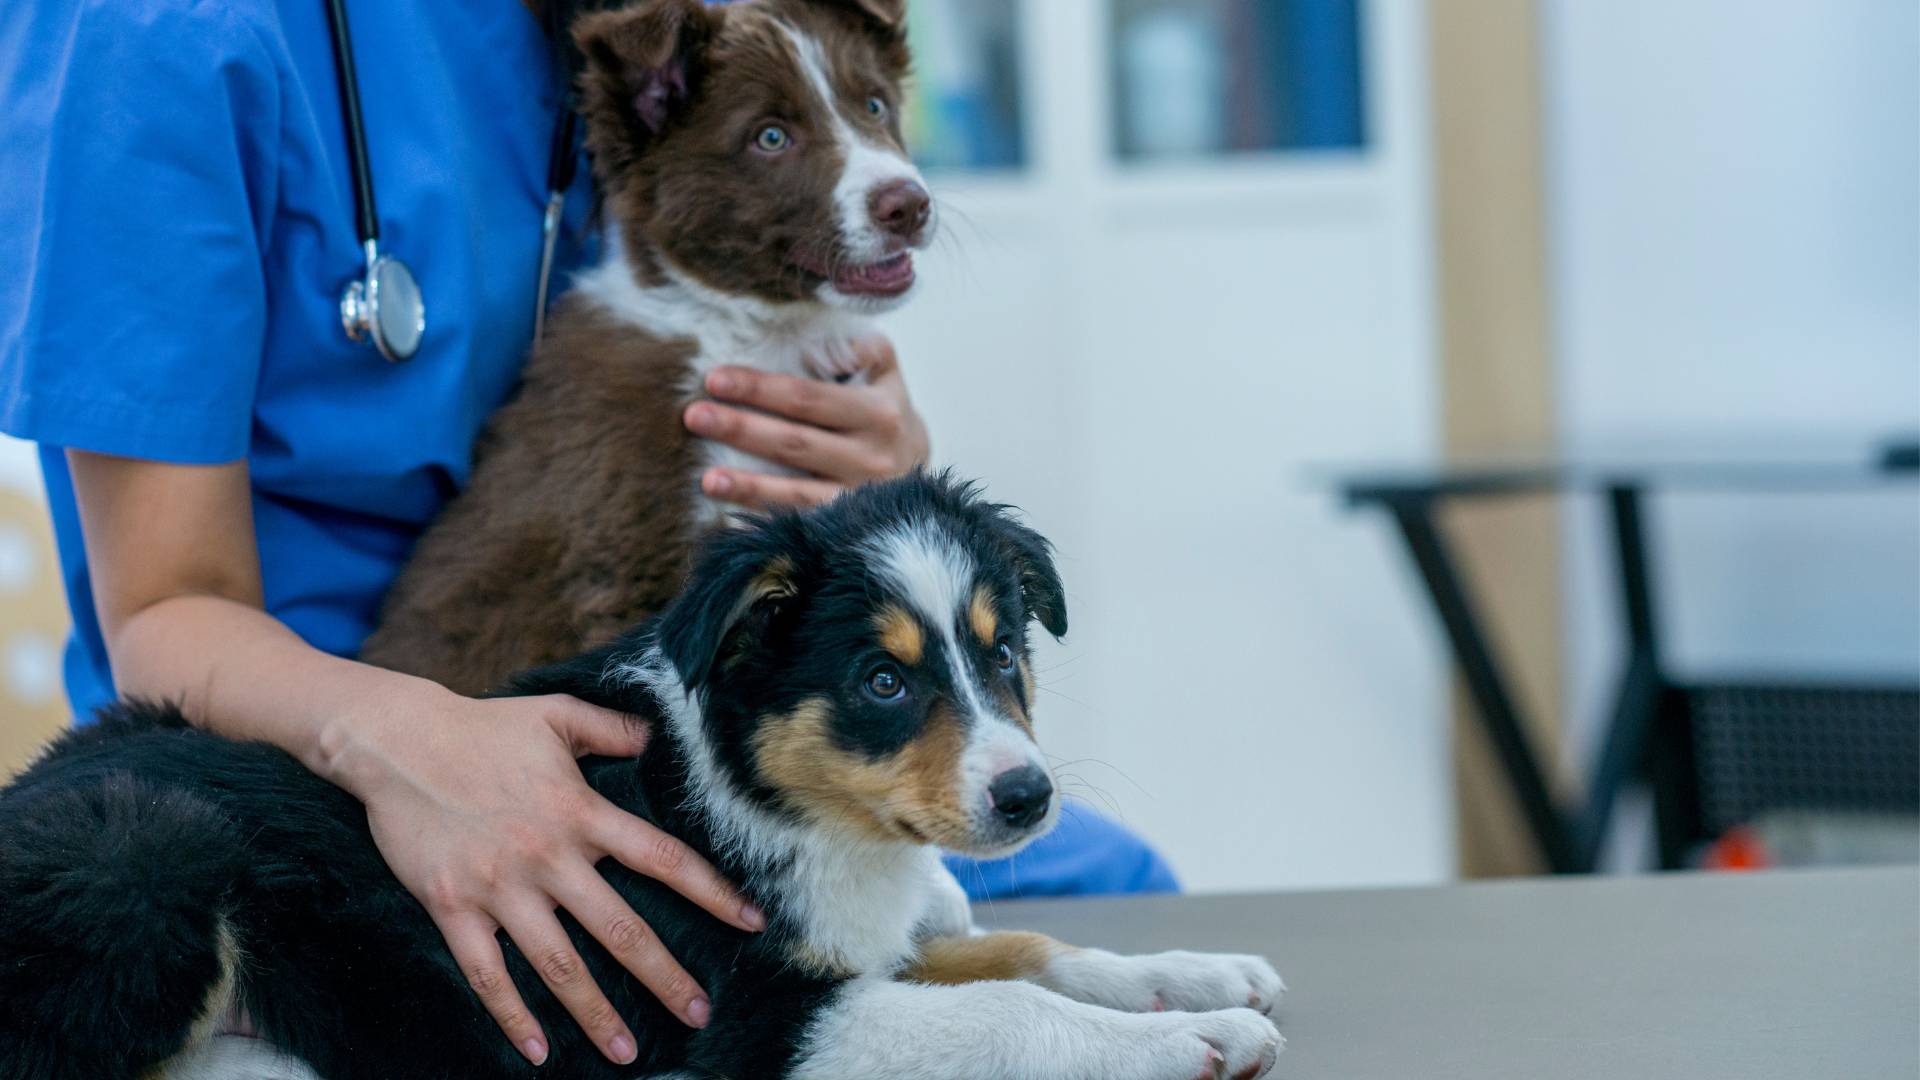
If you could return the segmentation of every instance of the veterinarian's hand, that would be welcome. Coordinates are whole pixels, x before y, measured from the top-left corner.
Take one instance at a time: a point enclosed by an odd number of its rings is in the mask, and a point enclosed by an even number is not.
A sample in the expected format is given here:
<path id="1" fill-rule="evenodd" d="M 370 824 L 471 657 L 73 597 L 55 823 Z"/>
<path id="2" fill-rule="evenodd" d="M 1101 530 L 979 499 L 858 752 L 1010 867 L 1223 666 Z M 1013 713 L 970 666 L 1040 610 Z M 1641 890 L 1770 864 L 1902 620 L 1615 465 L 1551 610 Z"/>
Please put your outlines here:
<path id="1" fill-rule="evenodd" d="M 742 930 L 760 930 L 766 921 L 690 848 L 604 799 L 585 782 L 575 758 L 591 754 L 632 757 L 643 751 L 647 735 L 625 717 L 567 697 L 473 700 L 441 691 L 443 695 L 358 725 L 341 752 L 351 787 L 366 805 L 374 839 L 397 877 L 427 908 L 476 994 L 516 1047 L 534 1064 L 544 1063 L 551 1045 L 508 974 L 496 932 L 503 929 L 605 1056 L 619 1065 L 636 1060 L 636 1038 L 592 979 L 555 913 L 564 908 L 678 1017 L 695 1028 L 707 1024 L 711 1006 L 701 987 L 667 952 L 659 940 L 594 867 L 605 856 L 661 881 L 716 916 Z"/>
<path id="2" fill-rule="evenodd" d="M 706 391 L 716 400 L 695 402 L 686 409 L 684 421 L 691 432 L 803 472 L 806 476 L 787 477 L 723 468 L 708 469 L 702 479 L 703 490 L 712 498 L 756 509 L 814 506 L 829 500 L 848 488 L 873 480 L 899 476 L 929 460 L 930 446 L 926 425 L 913 406 L 892 345 L 882 337 L 856 342 L 857 362 L 866 375 L 865 384 L 838 384 L 736 367 L 718 367 L 707 376 Z M 733 409 L 716 401 L 750 407 Z"/>

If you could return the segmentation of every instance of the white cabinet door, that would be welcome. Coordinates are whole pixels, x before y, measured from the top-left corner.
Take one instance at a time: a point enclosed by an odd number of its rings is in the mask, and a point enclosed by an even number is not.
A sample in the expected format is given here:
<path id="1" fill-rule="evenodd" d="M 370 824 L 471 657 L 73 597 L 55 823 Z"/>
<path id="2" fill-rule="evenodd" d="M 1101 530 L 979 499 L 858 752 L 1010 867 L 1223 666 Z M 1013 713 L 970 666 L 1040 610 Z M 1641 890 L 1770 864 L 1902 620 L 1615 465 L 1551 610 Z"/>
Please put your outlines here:
<path id="1" fill-rule="evenodd" d="M 1376 520 L 1348 516 L 1310 467 L 1331 461 L 1426 458 L 1436 447 L 1422 5 L 1398 0 L 1360 4 L 1358 56 L 1365 106 L 1363 148 L 1309 153 L 1123 153 L 1117 106 L 1126 28 L 1114 19 L 1153 5 L 1130 0 L 1027 0 L 1017 8 L 1024 168 L 988 174 L 935 173 L 945 231 L 914 304 L 891 322 L 940 458 L 1021 507 L 1060 547 L 1074 625 L 1066 646 L 1043 653 L 1042 735 L 1100 806 L 1115 810 L 1169 852 L 1190 887 L 1223 889 L 1437 880 L 1451 873 L 1452 851 L 1444 669 L 1400 556 Z"/>

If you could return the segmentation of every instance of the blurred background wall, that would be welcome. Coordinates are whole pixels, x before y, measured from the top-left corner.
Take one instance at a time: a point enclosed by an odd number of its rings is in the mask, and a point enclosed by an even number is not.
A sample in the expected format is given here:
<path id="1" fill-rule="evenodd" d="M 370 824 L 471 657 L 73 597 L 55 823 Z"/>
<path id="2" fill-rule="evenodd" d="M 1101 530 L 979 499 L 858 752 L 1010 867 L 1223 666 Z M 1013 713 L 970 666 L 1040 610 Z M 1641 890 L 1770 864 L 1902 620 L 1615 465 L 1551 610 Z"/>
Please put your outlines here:
<path id="1" fill-rule="evenodd" d="M 1771 456 L 1857 459 L 1873 437 L 1920 430 L 1920 8 L 1907 0 L 1812 2 L 1545 0 L 1543 17 L 1559 425 L 1570 452 L 1599 457 Z M 1654 543 L 1668 603 L 1661 615 L 1676 666 L 1690 673 L 1827 672 L 1913 680 L 1920 666 L 1920 521 L 1909 486 L 1873 492 L 1803 496 L 1675 495 L 1654 501 Z M 1566 523 L 1568 713 L 1585 736 L 1601 713 L 1619 657 L 1604 526 L 1592 504 L 1569 504 Z"/>
<path id="2" fill-rule="evenodd" d="M 945 203 L 945 229 L 915 304 L 891 322 L 939 457 L 1019 506 L 1058 544 L 1072 605 L 1072 635 L 1042 652 L 1043 736 L 1073 788 L 1164 846 L 1189 884 L 1203 890 L 1419 882 L 1452 877 L 1468 853 L 1454 827 L 1486 781 L 1456 763 L 1447 660 L 1404 555 L 1383 520 L 1342 510 L 1328 470 L 1337 464 L 1438 462 L 1445 453 L 1862 455 L 1878 436 L 1920 428 L 1920 10 L 1911 0 L 1497 0 L 912 0 L 922 73 L 913 134 Z M 1680 666 L 1790 671 L 1806 665 L 1911 677 L 1920 666 L 1920 515 L 1908 491 L 1772 501 L 1724 497 L 1656 499 L 1656 551 Z M 1477 522 L 1463 533 L 1479 576 L 1508 589 L 1503 630 L 1527 655 L 1523 678 L 1570 759 L 1585 757 L 1617 661 L 1600 521 L 1573 502 Z M 0 762 L 12 762 L 60 718 L 48 637 L 58 631 L 57 584 L 37 545 L 35 511 L 4 492 L 36 489 L 30 452 L 0 443 L 0 589 L 25 565 L 0 631 L 31 630 L 44 644 L 8 652 Z"/>

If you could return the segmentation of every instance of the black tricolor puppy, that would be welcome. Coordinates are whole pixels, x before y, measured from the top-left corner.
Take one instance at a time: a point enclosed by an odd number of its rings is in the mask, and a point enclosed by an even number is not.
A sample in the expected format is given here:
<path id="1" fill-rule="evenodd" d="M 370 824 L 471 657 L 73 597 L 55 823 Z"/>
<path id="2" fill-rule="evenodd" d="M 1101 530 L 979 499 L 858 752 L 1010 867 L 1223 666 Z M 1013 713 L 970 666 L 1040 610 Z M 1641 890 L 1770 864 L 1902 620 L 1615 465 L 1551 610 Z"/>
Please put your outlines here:
<path id="1" fill-rule="evenodd" d="M 922 474 L 860 490 L 816 511 L 761 520 L 709 540 L 684 593 L 660 616 L 609 647 L 516 680 L 516 694 L 565 693 L 640 717 L 654 731 L 640 760 L 591 759 L 583 766 L 597 791 L 698 848 L 768 913 L 771 929 L 756 937 L 722 926 L 662 886 L 604 862 L 606 877 L 712 995 L 713 1021 L 699 1032 L 682 1027 L 579 926 L 568 923 L 576 947 L 642 1041 L 641 1061 L 625 1069 L 605 1062 L 509 942 L 509 969 L 554 1042 L 550 1063 L 536 1071 L 508 1045 L 469 989 L 427 916 L 382 864 L 359 804 L 276 749 L 192 730 L 173 709 L 126 705 L 64 738 L 0 795 L 0 1079 L 257 1078 L 348 1080 L 635 1077 L 1189 1080 L 1265 1073 L 1281 1042 L 1266 1015 L 1283 987 L 1260 959 L 1175 953 L 1127 958 L 1020 934 L 979 934 L 937 848 L 994 856 L 1014 851 L 1051 826 L 1060 809 L 1046 762 L 1032 739 L 1028 623 L 1064 632 L 1063 591 L 1044 540 L 964 485 Z"/>

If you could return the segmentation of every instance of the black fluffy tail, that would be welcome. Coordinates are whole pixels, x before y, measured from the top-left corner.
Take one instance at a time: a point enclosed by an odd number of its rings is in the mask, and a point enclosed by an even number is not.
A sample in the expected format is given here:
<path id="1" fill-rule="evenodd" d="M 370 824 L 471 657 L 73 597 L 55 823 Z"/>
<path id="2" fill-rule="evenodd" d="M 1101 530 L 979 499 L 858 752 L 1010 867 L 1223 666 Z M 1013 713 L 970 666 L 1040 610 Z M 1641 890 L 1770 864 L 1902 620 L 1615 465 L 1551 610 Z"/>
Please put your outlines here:
<path id="1" fill-rule="evenodd" d="M 50 784 L 0 797 L 0 1080 L 73 1080 L 137 1076 L 179 1051 L 233 957 L 222 955 L 221 924 L 244 870 L 243 846 L 233 824 L 201 798 L 116 773 L 68 785 Z"/>

